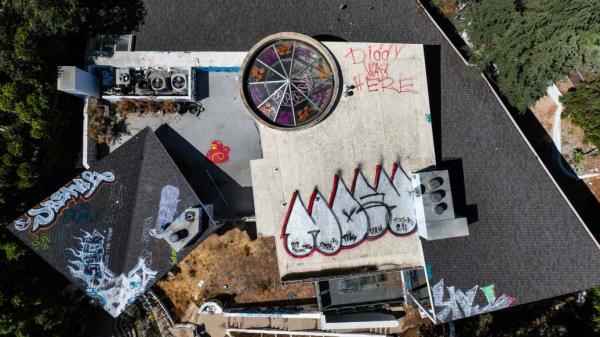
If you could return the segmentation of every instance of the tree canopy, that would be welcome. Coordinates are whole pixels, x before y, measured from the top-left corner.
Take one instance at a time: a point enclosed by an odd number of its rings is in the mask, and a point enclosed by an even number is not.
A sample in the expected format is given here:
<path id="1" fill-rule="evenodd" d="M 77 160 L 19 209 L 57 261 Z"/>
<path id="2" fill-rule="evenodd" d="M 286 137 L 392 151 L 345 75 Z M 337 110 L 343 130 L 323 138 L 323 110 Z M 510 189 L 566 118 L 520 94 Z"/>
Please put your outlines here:
<path id="1" fill-rule="evenodd" d="M 576 125 L 580 127 L 584 130 L 585 140 L 600 149 L 600 76 L 585 82 L 580 82 L 576 89 L 568 91 L 561 99 L 565 107 L 563 116 L 570 119 Z"/>
<path id="2" fill-rule="evenodd" d="M 600 2 L 596 0 L 524 0 L 520 1 L 508 0 L 496 0 L 492 1 L 474 0 L 465 9 L 465 29 L 473 48 L 473 58 L 492 79 L 496 82 L 503 94 L 514 107 L 520 110 L 524 110 L 543 94 L 548 85 L 572 71 L 584 67 L 594 70 L 600 70 Z"/>
<path id="3" fill-rule="evenodd" d="M 78 294 L 67 290 L 68 282 L 41 259 L 27 249 L 4 226 L 51 193 L 77 173 L 76 169 L 81 143 L 83 105 L 81 99 L 56 91 L 57 65 L 83 65 L 85 44 L 89 33 L 129 33 L 143 20 L 144 10 L 141 0 L 112 0 L 96 1 L 74 0 L 0 0 L 0 224 L 0 336 L 32 337 L 43 336 L 76 336 L 71 329 L 81 315 L 74 315 L 84 302 L 72 299 Z"/>

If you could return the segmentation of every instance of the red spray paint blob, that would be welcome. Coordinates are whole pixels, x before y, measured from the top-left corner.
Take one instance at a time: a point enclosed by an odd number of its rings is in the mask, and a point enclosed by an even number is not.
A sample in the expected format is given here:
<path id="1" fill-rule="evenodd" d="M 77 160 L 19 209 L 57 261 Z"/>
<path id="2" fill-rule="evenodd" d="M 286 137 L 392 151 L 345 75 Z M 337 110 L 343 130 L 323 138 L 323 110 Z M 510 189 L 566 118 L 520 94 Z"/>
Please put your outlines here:
<path id="1" fill-rule="evenodd" d="M 229 156 L 230 148 L 226 146 L 219 140 L 214 140 L 211 144 L 211 148 L 206 155 L 209 160 L 215 164 L 219 164 L 229 161 Z"/>

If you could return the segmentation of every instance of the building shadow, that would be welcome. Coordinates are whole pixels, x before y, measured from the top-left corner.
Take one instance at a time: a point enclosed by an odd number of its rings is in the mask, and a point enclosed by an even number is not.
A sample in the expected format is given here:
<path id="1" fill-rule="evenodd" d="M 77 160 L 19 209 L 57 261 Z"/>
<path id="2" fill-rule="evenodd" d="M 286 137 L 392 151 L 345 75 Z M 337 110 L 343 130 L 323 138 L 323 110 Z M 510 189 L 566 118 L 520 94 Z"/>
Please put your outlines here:
<path id="1" fill-rule="evenodd" d="M 195 101 L 200 101 L 208 97 L 210 93 L 209 90 L 209 72 L 200 69 L 196 69 L 194 73 L 195 79 L 195 87 L 194 89 Z"/>
<path id="2" fill-rule="evenodd" d="M 432 126 L 433 139 L 434 143 L 434 148 L 436 163 L 440 163 L 442 158 L 442 147 L 441 116 L 441 67 L 440 54 L 441 50 L 439 45 L 424 45 L 424 54 L 429 101 L 430 113 L 430 119 Z"/>
<path id="3" fill-rule="evenodd" d="M 348 42 L 348 40 L 344 38 L 335 35 L 325 34 L 317 34 L 319 35 L 314 35 L 311 37 L 318 41 L 323 42 Z"/>
<path id="4" fill-rule="evenodd" d="M 437 170 L 448 170 L 452 194 L 452 198 L 455 215 L 458 217 L 466 217 L 469 225 L 478 221 L 478 208 L 476 204 L 467 205 L 466 198 L 466 191 L 462 161 L 462 159 L 450 159 L 439 162 L 434 166 L 429 167 L 417 172 L 425 172 Z"/>
<path id="5" fill-rule="evenodd" d="M 540 158 L 562 191 L 566 196 L 596 239 L 600 239 L 600 203 L 593 194 L 583 180 L 576 178 L 577 174 L 572 169 L 564 157 L 557 149 L 551 137 L 531 111 L 528 110 L 523 113 L 517 113 L 510 111 L 513 117 Z M 558 164 L 561 160 L 563 165 Z"/>
<path id="6" fill-rule="evenodd" d="M 216 220 L 240 219 L 254 214 L 252 187 L 243 187 L 220 168 L 209 160 L 202 153 L 168 125 L 164 124 L 160 127 L 155 132 L 167 151 L 202 202 L 206 205 L 212 204 L 214 208 L 214 216 Z"/>
<path id="7" fill-rule="evenodd" d="M 453 159 L 440 162 L 437 166 L 437 169 L 444 170 L 448 170 L 452 195 L 454 210 L 457 217 L 466 217 L 469 225 L 478 221 L 478 209 L 476 204 L 467 205 L 466 198 L 466 191 L 462 161 L 462 159 Z"/>

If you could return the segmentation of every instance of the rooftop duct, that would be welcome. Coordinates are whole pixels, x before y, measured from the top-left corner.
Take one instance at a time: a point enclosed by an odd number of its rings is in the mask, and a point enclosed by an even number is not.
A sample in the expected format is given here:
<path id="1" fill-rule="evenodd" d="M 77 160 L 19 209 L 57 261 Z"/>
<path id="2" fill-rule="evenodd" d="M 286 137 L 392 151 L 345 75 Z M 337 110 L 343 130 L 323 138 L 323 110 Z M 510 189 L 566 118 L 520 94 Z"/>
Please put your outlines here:
<path id="1" fill-rule="evenodd" d="M 418 229 L 419 235 L 428 240 L 433 240 L 464 236 L 469 235 L 467 221 L 464 217 L 456 217 L 454 211 L 449 175 L 447 170 L 425 172 L 417 173 L 413 175 L 413 186 L 416 192 L 416 206 Z"/>

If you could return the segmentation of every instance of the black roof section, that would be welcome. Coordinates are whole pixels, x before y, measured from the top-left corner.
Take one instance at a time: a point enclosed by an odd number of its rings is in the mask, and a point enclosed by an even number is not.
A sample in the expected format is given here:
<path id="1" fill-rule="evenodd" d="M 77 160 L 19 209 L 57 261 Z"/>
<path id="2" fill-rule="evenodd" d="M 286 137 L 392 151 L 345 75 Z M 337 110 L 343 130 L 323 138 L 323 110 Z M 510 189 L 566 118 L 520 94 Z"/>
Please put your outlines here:
<path id="1" fill-rule="evenodd" d="M 24 215 L 8 226 L 11 231 L 50 264 L 94 298 L 110 314 L 116 317 L 131 303 L 158 280 L 202 240 L 200 239 L 176 253 L 166 241 L 155 237 L 152 231 L 160 221 L 170 221 L 187 207 L 198 207 L 201 203 L 152 130 L 146 128 L 39 204 L 33 207 Z"/>
<path id="2" fill-rule="evenodd" d="M 457 297 L 466 305 L 479 305 L 479 309 L 497 309 L 506 304 L 521 304 L 579 290 L 600 284 L 600 250 L 557 187 L 494 93 L 483 78 L 471 71 L 417 1 L 368 1 L 350 0 L 342 10 L 337 2 L 319 1 L 303 2 L 291 0 L 251 2 L 239 0 L 225 2 L 182 0 L 175 6 L 160 0 L 144 0 L 147 16 L 138 34 L 136 50 L 172 51 L 177 50 L 247 50 L 265 36 L 282 31 L 295 31 L 314 36 L 337 37 L 349 41 L 414 43 L 425 45 L 430 100 L 437 149 L 441 163 L 451 160 L 460 167 L 459 183 L 453 185 L 453 192 L 461 182 L 464 187 L 464 203 L 477 210 L 469 226 L 470 236 L 422 243 L 430 277 L 431 287 L 444 280 L 443 304 L 435 307 L 437 314 L 453 306 Z M 461 310 L 446 315 L 447 320 L 475 314 L 477 310 Z M 462 291 L 464 296 L 453 296 L 451 302 L 448 287 Z M 470 304 L 467 292 L 475 287 L 475 297 Z M 487 297 L 498 303 L 487 308 Z M 280 16 L 282 8 L 293 15 Z"/>

